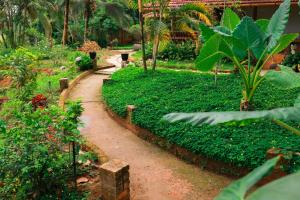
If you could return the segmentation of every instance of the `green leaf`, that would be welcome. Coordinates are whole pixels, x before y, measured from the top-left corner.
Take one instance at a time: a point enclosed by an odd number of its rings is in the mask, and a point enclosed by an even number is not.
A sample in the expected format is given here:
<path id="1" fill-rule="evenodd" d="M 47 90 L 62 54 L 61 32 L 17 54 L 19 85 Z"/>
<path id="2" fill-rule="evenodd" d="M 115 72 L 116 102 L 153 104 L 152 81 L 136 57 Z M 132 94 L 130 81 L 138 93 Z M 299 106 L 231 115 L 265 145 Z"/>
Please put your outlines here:
<path id="1" fill-rule="evenodd" d="M 279 160 L 279 157 L 277 157 L 270 160 L 269 160 L 263 165 L 259 167 L 254 170 L 249 174 L 241 179 L 238 180 L 231 184 L 220 193 L 215 199 L 216 200 L 241 200 L 245 199 L 245 196 L 248 190 L 252 187 L 260 180 L 265 176 L 271 171 L 273 170 Z M 267 198 L 263 200 L 268 200 L 268 198 Z"/>
<path id="2" fill-rule="evenodd" d="M 182 121 L 189 123 L 195 126 L 201 126 L 205 124 L 211 125 L 215 125 L 230 122 L 235 122 L 247 120 L 252 120 L 261 118 L 270 119 L 285 120 L 289 120 L 300 121 L 300 111 L 299 107 L 289 107 L 285 108 L 279 108 L 271 110 L 259 111 L 252 111 L 242 112 L 238 111 L 224 112 L 209 112 L 187 113 L 171 113 L 164 116 L 163 119 L 172 123 Z"/>
<path id="3" fill-rule="evenodd" d="M 229 57 L 230 59 L 233 55 L 231 50 L 227 43 L 223 40 L 221 35 L 215 34 L 217 35 L 212 36 L 204 45 L 201 50 L 200 54 L 197 58 L 196 60 L 196 64 L 197 68 L 203 71 L 208 71 L 212 69 L 218 61 L 224 57 Z"/>
<path id="4" fill-rule="evenodd" d="M 214 34 L 215 36 L 215 32 L 209 27 L 203 23 L 200 23 L 200 26 L 201 34 L 204 40 L 204 42 L 208 41 Z"/>
<path id="5" fill-rule="evenodd" d="M 250 195 L 247 199 L 248 200 L 298 200 L 300 196 L 299 184 L 300 178 L 300 173 L 296 173 L 291 175 L 290 175 L 280 179 L 272 182 L 260 188 Z"/>
<path id="6" fill-rule="evenodd" d="M 233 31 L 240 22 L 240 19 L 238 15 L 233 11 L 229 8 L 226 8 L 223 14 L 221 21 L 221 26 L 228 28 L 231 31 Z"/>
<path id="7" fill-rule="evenodd" d="M 217 27 L 213 27 L 215 28 L 213 29 L 215 33 L 217 33 L 221 35 L 226 36 L 228 37 L 232 35 L 231 31 L 227 28 L 222 26 L 215 26 Z"/>
<path id="8" fill-rule="evenodd" d="M 290 45 L 290 43 L 294 41 L 299 35 L 298 33 L 293 33 L 295 34 L 286 34 L 282 36 L 281 37 L 279 40 L 277 44 L 272 51 L 273 56 L 274 55 L 279 53 L 285 49 Z"/>
<path id="9" fill-rule="evenodd" d="M 268 45 L 268 50 L 270 51 L 276 46 L 278 41 L 281 37 L 285 30 L 286 26 L 288 22 L 289 14 L 290 12 L 291 0 L 285 0 L 279 7 L 272 17 L 268 26 L 267 31 L 267 36 L 270 37 Z"/>
<path id="10" fill-rule="evenodd" d="M 268 26 L 270 22 L 270 20 L 266 19 L 260 19 L 255 22 L 259 27 L 262 32 L 267 33 Z"/>
<path id="11" fill-rule="evenodd" d="M 246 47 L 252 51 L 256 58 L 260 58 L 261 54 L 262 54 L 264 49 L 264 45 L 263 41 L 264 39 L 264 35 L 257 24 L 256 25 L 252 18 L 246 16 L 246 17 L 243 18 L 241 22 L 233 32 L 233 36 L 246 46 Z"/>
<path id="12" fill-rule="evenodd" d="M 289 89 L 296 88 L 300 87 L 300 75 L 297 73 L 292 70 L 294 69 L 284 66 L 280 66 L 281 71 L 276 71 L 272 70 L 268 72 L 265 76 L 266 79 L 273 82 L 276 86 L 281 88 L 282 89 Z"/>

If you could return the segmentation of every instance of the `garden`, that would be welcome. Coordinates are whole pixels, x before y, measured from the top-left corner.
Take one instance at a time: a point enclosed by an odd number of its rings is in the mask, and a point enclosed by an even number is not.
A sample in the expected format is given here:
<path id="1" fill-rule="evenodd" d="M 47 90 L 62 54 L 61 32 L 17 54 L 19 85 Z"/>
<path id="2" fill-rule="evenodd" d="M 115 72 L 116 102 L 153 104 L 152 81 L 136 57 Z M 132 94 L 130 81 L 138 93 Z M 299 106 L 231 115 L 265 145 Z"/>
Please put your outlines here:
<path id="1" fill-rule="evenodd" d="M 166 146 L 158 145 L 166 149 L 170 146 L 180 147 L 187 152 L 248 172 L 242 179 L 239 171 L 220 166 L 213 169 L 213 173 L 225 174 L 230 177 L 241 178 L 220 191 L 217 200 L 242 199 L 297 199 L 299 192 L 294 186 L 299 182 L 300 158 L 300 74 L 300 54 L 297 49 L 298 33 L 286 33 L 293 8 L 299 11 L 300 1 L 283 0 L 268 19 L 249 17 L 243 10 L 243 6 L 236 3 L 222 9 L 215 5 L 186 2 L 172 8 L 174 2 L 169 0 L 150 1 L 130 0 L 98 0 L 76 1 L 37 0 L 24 2 L 5 0 L 0 2 L 0 55 L 0 199 L 100 199 L 101 185 L 105 185 L 99 171 L 103 163 L 98 151 L 88 144 L 96 142 L 82 133 L 90 117 L 83 113 L 89 103 L 98 103 L 117 116 L 126 119 L 131 116 L 130 123 L 167 142 Z M 62 93 L 68 88 L 63 88 L 62 81 L 67 80 L 68 84 L 75 80 L 82 81 L 92 77 L 96 79 L 97 72 L 103 80 L 103 85 L 97 95 L 99 102 L 66 101 L 60 106 Z M 276 169 L 285 174 L 260 188 L 257 183 Z M 120 60 L 120 66 L 113 66 L 107 61 L 121 54 L 130 54 L 128 59 Z M 108 78 L 97 70 L 113 67 L 114 73 Z M 128 114 L 128 105 L 134 106 L 132 113 Z M 118 149 L 123 141 L 115 141 Z M 198 168 L 205 168 L 205 159 Z M 275 61 L 278 56 L 284 57 L 279 62 Z M 130 171 L 136 173 L 134 164 Z M 86 72 L 86 79 L 79 78 Z M 96 104 L 94 113 L 100 108 Z M 136 187 L 134 180 L 131 187 Z M 285 196 L 287 190 L 290 196 Z"/>

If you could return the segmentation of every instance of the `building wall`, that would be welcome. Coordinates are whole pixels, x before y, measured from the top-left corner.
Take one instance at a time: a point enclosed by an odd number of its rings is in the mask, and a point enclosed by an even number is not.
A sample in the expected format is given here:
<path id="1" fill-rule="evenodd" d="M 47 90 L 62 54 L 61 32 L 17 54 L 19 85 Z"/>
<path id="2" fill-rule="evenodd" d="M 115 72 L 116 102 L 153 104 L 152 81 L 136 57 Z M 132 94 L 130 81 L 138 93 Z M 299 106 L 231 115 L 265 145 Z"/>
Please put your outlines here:
<path id="1" fill-rule="evenodd" d="M 300 10 L 298 6 L 292 6 L 292 9 L 286 31 L 288 33 L 296 33 L 296 32 L 300 33 Z M 278 7 L 279 6 L 265 6 L 263 7 L 258 7 L 257 14 L 257 19 L 263 18 L 270 19 L 271 17 Z M 253 7 L 249 7 L 244 9 L 245 14 L 249 16 L 253 16 L 253 12 L 254 8 Z"/>

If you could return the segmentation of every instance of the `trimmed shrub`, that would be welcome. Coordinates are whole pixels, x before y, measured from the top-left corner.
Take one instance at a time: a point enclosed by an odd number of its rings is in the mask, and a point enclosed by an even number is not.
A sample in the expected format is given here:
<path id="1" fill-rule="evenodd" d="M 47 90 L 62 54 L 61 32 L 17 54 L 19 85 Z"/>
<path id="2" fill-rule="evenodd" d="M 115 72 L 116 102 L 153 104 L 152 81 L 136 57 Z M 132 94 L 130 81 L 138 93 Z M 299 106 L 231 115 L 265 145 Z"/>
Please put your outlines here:
<path id="1" fill-rule="evenodd" d="M 160 70 L 156 72 L 143 73 L 142 69 L 136 68 L 125 68 L 112 75 L 112 81 L 104 85 L 103 90 L 103 97 L 105 101 L 111 109 L 122 117 L 126 117 L 126 105 L 136 105 L 137 107 L 133 115 L 133 122 L 139 126 L 147 129 L 155 134 L 168 140 L 172 143 L 185 148 L 194 153 L 204 155 L 209 158 L 222 161 L 228 163 L 232 163 L 240 167 L 254 168 L 261 165 L 265 160 L 267 150 L 273 147 L 281 148 L 286 151 L 300 152 L 300 138 L 286 130 L 281 128 L 269 120 L 258 120 L 251 124 L 247 123 L 239 124 L 239 126 L 227 125 L 207 126 L 197 127 L 184 123 L 176 123 L 172 124 L 160 120 L 166 114 L 174 112 L 238 111 L 241 95 L 242 83 L 240 75 L 219 75 L 217 88 L 214 83 L 214 76 L 210 74 L 201 74 L 189 72 L 177 72 L 169 70 Z M 295 100 L 300 92 L 300 88 L 296 88 L 287 90 L 282 90 L 271 82 L 266 81 L 259 87 L 254 102 L 255 110 L 262 110 L 292 106 Z M 300 159 L 294 157 L 288 170 L 295 171 L 300 165 Z M 292 122 L 286 122 L 292 125 L 299 128 L 299 124 Z"/>
<path id="2" fill-rule="evenodd" d="M 87 55 L 81 55 L 80 57 L 76 58 L 76 63 L 79 68 L 80 71 L 84 71 L 92 69 L 92 67 L 93 67 L 91 58 Z"/>

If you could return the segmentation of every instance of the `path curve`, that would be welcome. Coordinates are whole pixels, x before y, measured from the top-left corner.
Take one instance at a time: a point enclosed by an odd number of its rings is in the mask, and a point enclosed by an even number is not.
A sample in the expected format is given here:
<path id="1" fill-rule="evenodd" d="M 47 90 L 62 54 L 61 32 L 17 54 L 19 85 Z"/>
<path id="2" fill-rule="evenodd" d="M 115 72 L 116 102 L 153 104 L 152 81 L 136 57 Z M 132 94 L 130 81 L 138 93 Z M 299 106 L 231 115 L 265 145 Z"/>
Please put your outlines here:
<path id="1" fill-rule="evenodd" d="M 188 164 L 169 153 L 139 138 L 128 130 L 120 125 L 109 117 L 101 100 L 101 91 L 103 78 L 107 78 L 108 75 L 94 74 L 81 81 L 73 90 L 70 97 L 72 99 L 81 99 L 83 103 L 84 111 L 81 118 L 85 127 L 81 129 L 81 133 L 91 142 L 103 150 L 111 159 L 115 158 L 123 160 L 129 163 L 130 167 L 131 195 L 131 199 L 136 200 L 212 200 L 220 191 L 224 187 L 229 184 L 232 180 L 228 178 L 199 168 L 193 165 Z"/>

